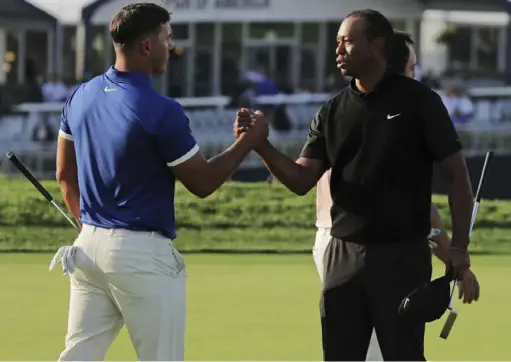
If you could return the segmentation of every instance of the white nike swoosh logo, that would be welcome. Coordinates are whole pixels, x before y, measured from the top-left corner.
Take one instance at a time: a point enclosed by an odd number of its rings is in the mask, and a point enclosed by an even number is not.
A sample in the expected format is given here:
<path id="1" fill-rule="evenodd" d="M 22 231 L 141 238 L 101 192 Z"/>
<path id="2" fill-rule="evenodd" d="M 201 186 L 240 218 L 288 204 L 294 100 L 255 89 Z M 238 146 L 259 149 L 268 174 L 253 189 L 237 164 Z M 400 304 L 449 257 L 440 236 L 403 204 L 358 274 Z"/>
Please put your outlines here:
<path id="1" fill-rule="evenodd" d="M 114 88 L 105 87 L 104 90 L 104 92 L 109 92 L 116 91 L 116 89 Z"/>
<path id="2" fill-rule="evenodd" d="M 387 115 L 387 119 L 392 119 L 401 115 L 401 113 L 393 115 Z"/>

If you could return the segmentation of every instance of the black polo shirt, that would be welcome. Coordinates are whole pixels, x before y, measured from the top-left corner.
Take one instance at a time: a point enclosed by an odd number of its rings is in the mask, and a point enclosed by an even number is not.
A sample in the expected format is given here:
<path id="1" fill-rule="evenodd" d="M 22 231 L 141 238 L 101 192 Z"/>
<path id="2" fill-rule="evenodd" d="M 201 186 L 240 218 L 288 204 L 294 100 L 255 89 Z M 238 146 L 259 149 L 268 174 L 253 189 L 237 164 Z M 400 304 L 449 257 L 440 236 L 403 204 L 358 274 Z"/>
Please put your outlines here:
<path id="1" fill-rule="evenodd" d="M 333 223 L 331 233 L 333 237 L 350 241 L 364 243 L 383 241 L 404 241 L 426 238 L 430 230 L 430 210 L 433 164 L 461 150 L 461 144 L 453 124 L 439 95 L 428 87 L 410 78 L 400 75 L 389 70 L 373 91 L 367 94 L 358 91 L 354 81 L 338 94 L 323 105 L 311 123 L 307 140 L 302 152 L 301 157 L 323 160 L 326 168 L 332 168 L 330 185 L 333 202 L 331 213 Z"/>

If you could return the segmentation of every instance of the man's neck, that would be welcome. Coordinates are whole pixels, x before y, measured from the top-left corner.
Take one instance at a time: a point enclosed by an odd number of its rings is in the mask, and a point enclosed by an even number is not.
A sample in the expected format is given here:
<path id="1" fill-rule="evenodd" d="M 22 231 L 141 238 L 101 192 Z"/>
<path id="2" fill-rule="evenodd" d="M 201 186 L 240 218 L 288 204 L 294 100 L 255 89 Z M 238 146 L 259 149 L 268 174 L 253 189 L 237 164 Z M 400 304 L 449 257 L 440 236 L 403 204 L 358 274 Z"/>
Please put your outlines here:
<path id="1" fill-rule="evenodd" d="M 140 73 L 145 74 L 151 79 L 153 75 L 152 70 L 151 70 L 137 62 L 136 60 L 132 60 L 126 57 L 117 55 L 117 58 L 113 68 L 121 72 L 136 72 Z"/>
<path id="2" fill-rule="evenodd" d="M 358 90 L 364 93 L 369 93 L 373 91 L 376 86 L 384 76 L 387 70 L 387 65 L 384 61 L 372 67 L 372 70 L 362 77 L 355 79 L 355 83 Z"/>

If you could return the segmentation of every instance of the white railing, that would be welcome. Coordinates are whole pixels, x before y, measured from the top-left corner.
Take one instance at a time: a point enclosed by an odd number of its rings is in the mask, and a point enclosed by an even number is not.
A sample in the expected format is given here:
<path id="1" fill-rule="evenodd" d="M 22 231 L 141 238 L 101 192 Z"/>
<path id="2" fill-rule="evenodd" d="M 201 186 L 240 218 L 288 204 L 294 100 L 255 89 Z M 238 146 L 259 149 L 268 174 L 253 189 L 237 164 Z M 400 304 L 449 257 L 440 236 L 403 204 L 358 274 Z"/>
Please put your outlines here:
<path id="1" fill-rule="evenodd" d="M 296 104 L 309 103 L 321 103 L 327 100 L 332 95 L 328 93 L 301 93 L 299 94 L 281 94 L 256 97 L 253 102 L 262 105 Z M 175 99 L 185 108 L 193 108 L 197 107 L 210 108 L 226 108 L 230 101 L 230 98 L 226 96 L 213 96 L 211 97 L 188 97 Z M 507 100 L 511 101 L 511 87 L 476 87 L 468 90 L 468 95 L 476 102 L 479 100 L 488 98 L 492 99 Z M 59 102 L 57 103 L 25 103 L 15 106 L 13 109 L 19 112 L 34 113 L 43 113 L 48 112 L 57 113 L 61 111 L 64 103 Z"/>
<path id="2" fill-rule="evenodd" d="M 474 104 L 475 113 L 472 122 L 457 127 L 465 147 L 467 154 L 485 153 L 488 148 L 494 149 L 496 153 L 511 153 L 511 87 L 479 87 L 470 89 L 468 92 Z M 273 140 L 283 151 L 294 155 L 301 147 L 306 135 L 306 125 L 300 124 L 309 121 L 313 114 L 308 115 L 311 109 L 314 111 L 332 95 L 325 93 L 304 93 L 302 94 L 281 94 L 273 96 L 264 96 L 253 99 L 254 108 L 265 105 L 288 105 L 289 114 L 301 113 L 299 118 L 291 121 L 294 130 L 290 132 L 271 132 Z M 29 140 L 30 128 L 44 117 L 49 117 L 53 123 L 57 123 L 64 103 L 23 103 L 14 108 L 23 115 L 13 116 L 10 120 L 12 124 L 17 124 L 19 138 L 9 136 L 2 130 L 0 121 L 0 152 L 4 153 L 6 147 L 14 147 L 20 152 L 24 152 L 29 156 L 40 157 L 53 151 L 41 152 L 39 147 Z M 191 115 L 190 122 L 192 126 L 207 123 L 209 118 L 205 120 L 201 119 L 194 123 L 194 112 L 201 110 L 210 110 L 216 114 L 226 112 L 231 98 L 223 96 L 214 97 L 186 98 L 176 99 Z M 230 136 L 221 139 L 213 137 L 209 139 L 208 132 L 215 135 L 219 129 L 233 125 L 230 121 L 225 124 L 205 127 L 200 138 L 205 145 L 213 153 L 220 151 L 232 140 Z M 248 157 L 243 167 L 253 167 L 259 164 L 257 157 Z M 227 116 L 232 118 L 232 113 Z M 299 105 L 307 105 L 305 108 Z"/>
<path id="3" fill-rule="evenodd" d="M 313 103 L 322 103 L 329 99 L 331 95 L 327 93 L 302 93 L 300 94 L 281 94 L 269 96 L 261 96 L 253 99 L 253 104 L 266 105 L 292 104 Z M 175 99 L 185 108 L 226 108 L 230 102 L 230 98 L 225 96 L 215 96 L 211 97 L 181 98 Z M 14 110 L 18 112 L 35 113 L 60 113 L 63 107 L 64 103 L 24 103 L 14 107 Z"/>

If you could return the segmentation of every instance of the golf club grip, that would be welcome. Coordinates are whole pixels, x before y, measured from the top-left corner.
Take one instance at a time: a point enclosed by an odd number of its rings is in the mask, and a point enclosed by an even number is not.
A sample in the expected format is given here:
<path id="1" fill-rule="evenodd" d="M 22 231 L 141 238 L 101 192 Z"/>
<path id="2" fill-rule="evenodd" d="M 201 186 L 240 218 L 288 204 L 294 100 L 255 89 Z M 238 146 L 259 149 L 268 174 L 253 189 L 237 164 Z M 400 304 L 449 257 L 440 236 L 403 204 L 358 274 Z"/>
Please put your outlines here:
<path id="1" fill-rule="evenodd" d="M 13 163 L 23 174 L 33 185 L 43 196 L 47 201 L 52 202 L 53 200 L 52 196 L 49 193 L 39 182 L 26 167 L 15 155 L 13 152 L 9 151 L 6 155 L 7 159 Z"/>
<path id="2" fill-rule="evenodd" d="M 475 197 L 476 201 L 479 202 L 481 198 L 482 192 L 486 178 L 487 173 L 489 164 L 493 156 L 493 152 L 491 150 L 486 153 L 486 155 L 485 160 L 483 166 L 478 187 Z"/>

